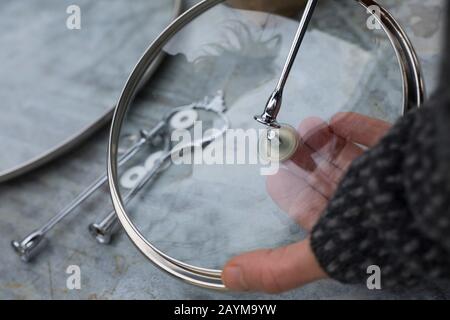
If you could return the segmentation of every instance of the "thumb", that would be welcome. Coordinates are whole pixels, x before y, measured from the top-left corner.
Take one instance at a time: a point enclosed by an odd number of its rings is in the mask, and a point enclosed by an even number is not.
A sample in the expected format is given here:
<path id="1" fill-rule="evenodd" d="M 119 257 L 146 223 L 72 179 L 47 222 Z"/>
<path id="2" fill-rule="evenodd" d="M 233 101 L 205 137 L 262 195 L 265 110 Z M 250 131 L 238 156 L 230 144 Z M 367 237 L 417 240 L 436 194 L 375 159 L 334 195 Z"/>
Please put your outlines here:
<path id="1" fill-rule="evenodd" d="M 296 288 L 313 281 L 327 277 L 319 265 L 311 248 L 309 239 L 305 240 L 288 246 L 270 250 L 260 250 L 244 254 L 231 259 L 224 268 L 222 278 L 227 288 L 237 291 L 261 291 L 269 293 L 278 293 Z"/>

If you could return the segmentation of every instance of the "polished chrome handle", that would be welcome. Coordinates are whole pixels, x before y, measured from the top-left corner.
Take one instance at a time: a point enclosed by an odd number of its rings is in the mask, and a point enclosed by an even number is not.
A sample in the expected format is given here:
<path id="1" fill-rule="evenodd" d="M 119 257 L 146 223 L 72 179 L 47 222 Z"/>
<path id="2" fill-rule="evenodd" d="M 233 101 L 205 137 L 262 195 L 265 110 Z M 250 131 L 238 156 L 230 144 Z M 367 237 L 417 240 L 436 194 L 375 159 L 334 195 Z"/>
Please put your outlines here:
<path id="1" fill-rule="evenodd" d="M 312 17 L 317 4 L 318 0 L 309 0 L 303 14 L 292 45 L 281 74 L 280 78 L 274 91 L 267 102 L 264 112 L 260 115 L 254 116 L 255 120 L 269 127 L 280 128 L 280 125 L 277 121 L 277 117 L 282 105 L 282 101 L 283 91 L 288 79 L 291 70 L 294 63 Z"/>

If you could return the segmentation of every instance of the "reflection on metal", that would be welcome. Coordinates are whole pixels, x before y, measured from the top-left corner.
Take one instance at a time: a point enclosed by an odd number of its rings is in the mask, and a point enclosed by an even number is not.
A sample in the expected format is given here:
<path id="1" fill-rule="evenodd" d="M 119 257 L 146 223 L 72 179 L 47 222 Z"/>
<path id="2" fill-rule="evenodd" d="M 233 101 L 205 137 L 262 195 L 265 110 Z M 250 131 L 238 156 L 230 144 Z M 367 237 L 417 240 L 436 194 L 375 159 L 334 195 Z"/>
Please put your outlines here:
<path id="1" fill-rule="evenodd" d="M 263 131 L 259 139 L 259 151 L 260 155 L 264 160 L 272 162 L 283 162 L 291 159 L 297 150 L 300 144 L 300 139 L 297 130 L 292 127 L 288 125 L 280 124 L 280 128 L 276 129 L 270 127 L 266 130 Z"/>

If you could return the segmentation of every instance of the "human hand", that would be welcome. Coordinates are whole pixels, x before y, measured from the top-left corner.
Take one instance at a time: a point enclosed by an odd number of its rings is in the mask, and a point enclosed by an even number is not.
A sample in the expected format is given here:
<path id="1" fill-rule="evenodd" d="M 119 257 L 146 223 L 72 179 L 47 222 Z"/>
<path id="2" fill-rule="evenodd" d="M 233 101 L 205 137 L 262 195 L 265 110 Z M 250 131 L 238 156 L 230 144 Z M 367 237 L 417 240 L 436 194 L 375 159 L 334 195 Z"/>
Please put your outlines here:
<path id="1" fill-rule="evenodd" d="M 321 216 L 347 170 L 353 161 L 363 153 L 365 149 L 374 146 L 387 132 L 392 125 L 384 121 L 353 113 L 339 113 L 331 119 L 329 124 L 318 118 L 308 118 L 299 125 L 298 131 L 301 138 L 301 144 L 295 155 L 274 175 L 267 178 L 267 189 L 270 196 L 281 209 L 286 212 L 306 230 L 310 232 Z M 325 273 L 319 265 L 311 248 L 309 238 L 300 242 L 276 249 L 260 250 L 240 255 L 232 259 L 225 265 L 222 277 L 225 284 L 229 289 L 237 291 L 261 291 L 271 293 L 277 293 L 289 290 L 326 277 Z"/>

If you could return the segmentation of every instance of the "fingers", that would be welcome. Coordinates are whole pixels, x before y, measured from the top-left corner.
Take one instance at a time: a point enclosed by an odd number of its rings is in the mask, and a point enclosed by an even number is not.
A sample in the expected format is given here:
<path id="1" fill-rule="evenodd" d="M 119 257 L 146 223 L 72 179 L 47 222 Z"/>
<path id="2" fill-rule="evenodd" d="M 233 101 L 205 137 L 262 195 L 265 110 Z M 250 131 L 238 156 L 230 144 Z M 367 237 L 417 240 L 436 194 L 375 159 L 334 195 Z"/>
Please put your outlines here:
<path id="1" fill-rule="evenodd" d="M 230 260 L 224 268 L 222 278 L 227 288 L 237 291 L 260 291 L 270 293 L 277 293 L 290 290 L 306 284 L 326 277 L 326 275 L 319 265 L 311 249 L 309 239 L 284 247 L 271 250 L 261 250 L 248 253 L 238 256 Z"/>
<path id="2" fill-rule="evenodd" d="M 312 178 L 307 176 L 312 174 L 324 176 L 327 184 L 329 180 L 333 184 L 338 183 L 343 173 L 334 165 L 330 161 L 332 157 L 332 154 L 337 152 L 336 143 L 336 137 L 329 128 L 328 124 L 319 118 L 311 117 L 313 118 L 308 118 L 301 122 L 298 129 L 301 138 L 301 142 L 300 146 L 295 154 L 286 165 L 295 173 L 300 173 L 305 179 Z M 307 167 L 304 166 L 306 159 L 313 163 Z"/>
<path id="3" fill-rule="evenodd" d="M 275 175 L 269 176 L 266 181 L 266 186 L 268 194 L 269 194 L 274 202 L 285 212 L 289 212 L 293 202 L 297 196 L 303 192 L 308 186 L 302 179 L 294 175 L 285 169 L 280 169 Z"/>
<path id="4" fill-rule="evenodd" d="M 326 122 L 319 118 L 312 117 L 306 119 L 301 122 L 298 128 L 298 131 L 302 139 L 302 142 L 311 149 L 313 154 L 318 154 L 329 157 L 330 159 L 334 157 L 334 154 L 338 154 L 345 145 L 346 141 L 333 133 L 329 126 Z"/>
<path id="5" fill-rule="evenodd" d="M 306 188 L 303 192 L 299 193 L 293 200 L 289 209 L 288 214 L 303 228 L 307 231 L 310 232 L 313 228 L 319 219 L 321 215 L 324 211 L 326 207 L 329 200 L 324 196 L 312 188 Z"/>
<path id="6" fill-rule="evenodd" d="M 320 164 L 323 171 L 326 176 L 330 176 L 334 182 L 338 183 L 344 173 L 353 160 L 361 155 L 365 151 L 352 142 L 341 137 L 333 132 L 326 122 L 318 118 L 310 118 L 302 121 L 298 129 L 303 141 L 313 150 L 311 153 L 316 166 Z M 341 170 L 336 170 L 337 168 Z"/>
<path id="7" fill-rule="evenodd" d="M 346 112 L 337 114 L 330 120 L 330 127 L 333 132 L 339 136 L 347 140 L 369 147 L 374 146 L 387 132 L 390 128 L 391 124 L 385 121 L 358 114 L 356 113 Z"/>
<path id="8" fill-rule="evenodd" d="M 301 143 L 298 149 L 294 155 L 290 160 L 298 166 L 308 171 L 314 171 L 316 168 L 316 164 L 313 158 L 313 154 L 328 145 L 333 138 L 333 134 L 330 129 L 327 123 L 319 118 L 311 117 L 302 121 L 299 127 L 298 131 L 301 137 Z"/>
<path id="9" fill-rule="evenodd" d="M 350 141 L 347 141 L 342 149 L 329 160 L 333 165 L 340 169 L 341 174 L 339 177 L 339 181 L 342 176 L 347 170 L 353 161 L 364 153 L 364 150 Z"/>
<path id="10" fill-rule="evenodd" d="M 308 181 L 293 174 L 287 170 L 282 169 L 275 175 L 268 177 L 267 182 L 267 189 L 268 193 L 276 204 L 302 227 L 309 232 L 320 217 L 321 214 L 327 205 L 328 199 L 310 185 L 311 181 Z"/>
<path id="11" fill-rule="evenodd" d="M 282 169 L 275 175 L 267 178 L 267 191 L 277 205 L 306 230 L 311 230 L 324 210 L 328 201 L 333 195 L 340 181 L 352 162 L 364 152 L 362 148 L 351 141 L 347 138 L 355 138 L 359 143 L 370 144 L 386 132 L 390 125 L 386 122 L 351 113 L 342 113 L 333 118 L 332 122 L 336 131 L 340 134 L 347 135 L 345 139 L 335 133 L 327 123 L 318 118 L 306 118 L 299 126 L 298 130 L 302 139 L 301 144 L 293 158 L 284 163 L 286 169 Z M 360 129 L 364 127 L 375 128 L 371 133 Z M 359 127 L 352 122 L 361 122 Z"/>
<path id="12" fill-rule="evenodd" d="M 285 163 L 285 167 L 287 168 L 289 173 L 294 176 L 301 179 L 311 188 L 315 189 L 318 193 L 322 194 L 326 198 L 330 198 L 333 194 L 337 186 L 330 178 L 330 173 L 321 170 L 328 170 L 328 165 L 326 168 L 321 162 L 313 172 L 308 172 L 299 167 L 292 162 L 289 161 Z M 337 168 L 333 166 L 333 168 L 330 168 L 329 171 L 336 171 Z"/>

